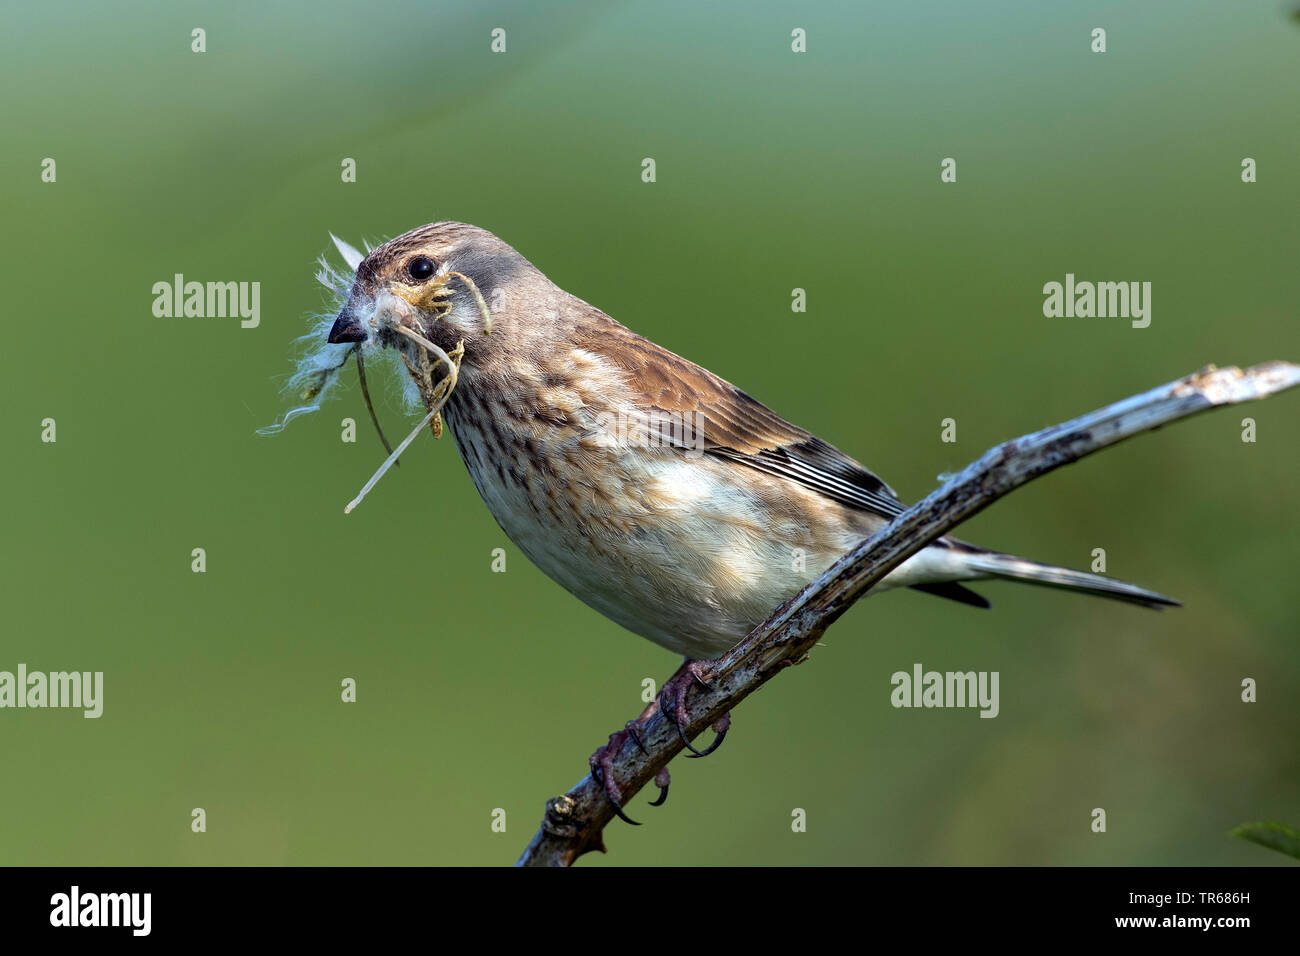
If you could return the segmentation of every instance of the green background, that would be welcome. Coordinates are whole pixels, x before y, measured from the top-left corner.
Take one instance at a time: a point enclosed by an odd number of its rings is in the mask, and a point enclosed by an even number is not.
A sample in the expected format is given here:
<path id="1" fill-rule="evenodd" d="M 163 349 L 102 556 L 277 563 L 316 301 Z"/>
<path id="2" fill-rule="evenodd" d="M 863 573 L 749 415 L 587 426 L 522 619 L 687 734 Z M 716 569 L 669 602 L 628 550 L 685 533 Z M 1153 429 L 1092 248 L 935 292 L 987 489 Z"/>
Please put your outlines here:
<path id="1" fill-rule="evenodd" d="M 0 669 L 104 670 L 105 713 L 0 710 L 0 864 L 506 864 L 518 857 L 549 798 L 580 779 L 590 751 L 639 710 L 642 678 L 665 679 L 677 659 L 598 616 L 550 582 L 507 542 L 475 493 L 451 441 L 422 439 L 353 516 L 341 511 L 383 457 L 354 386 L 274 439 L 253 434 L 282 414 L 291 343 L 327 303 L 312 274 L 331 231 L 359 245 L 439 219 L 467 220 L 501 235 L 559 284 L 654 340 L 707 366 L 874 468 L 911 501 L 992 444 L 1214 364 L 1297 358 L 1300 29 L 1277 2 L 789 4 L 275 4 L 5 5 L 0 54 L 4 140 L 0 155 L 6 325 Z M 1300 820 L 1300 667 L 1296 665 L 1300 395 L 1182 422 L 1042 479 L 959 529 L 963 538 L 1079 568 L 1105 547 L 1111 574 L 1184 599 L 1187 608 L 1159 614 L 1047 590 L 990 583 L 991 613 L 903 591 L 857 604 L 813 655 L 737 710 L 729 743 L 707 761 L 678 761 L 665 808 L 629 807 L 647 826 L 608 830 L 609 854 L 583 864 L 1269 864 L 1285 859 L 1225 834 L 1247 819 Z M 1001 715 L 892 709 L 890 675 L 913 665 L 1001 672 Z M 1152 281 L 1153 323 L 1042 317 L 1042 285 L 1070 271 L 1082 279 Z M 235 319 L 155 319 L 150 287 L 180 271 L 189 279 L 261 282 L 261 327 L 244 331 Z M 378 411 L 394 437 L 412 422 L 386 387 Z M 958 183 L 939 183 L 940 159 L 958 159 Z M 489 31 L 507 29 L 508 53 L 489 53 Z M 1259 161 L 1259 183 L 1240 182 L 1242 157 Z M 1259 681 L 1259 703 L 1240 702 L 1242 677 Z M 341 678 L 358 680 L 358 703 L 340 703 Z M 1108 29 L 1108 53 L 1089 52 L 1094 26 Z M 191 28 L 206 28 L 208 53 L 190 53 Z M 791 28 L 807 29 L 808 53 L 790 52 Z M 342 417 L 358 419 L 356 444 L 339 440 Z M 1108 833 L 1090 832 L 1092 808 L 1108 810 Z M 791 314 L 792 288 L 807 289 L 808 313 Z M 57 183 L 40 182 L 41 158 L 57 159 Z M 342 157 L 357 159 L 358 182 L 340 182 Z M 190 832 L 191 808 L 207 810 L 207 833 Z M 43 418 L 57 419 L 57 444 L 39 441 Z M 939 441 L 943 418 L 958 420 L 958 442 Z M 1240 441 L 1244 416 L 1257 420 L 1258 443 Z M 208 572 L 190 572 L 194 547 L 206 548 Z M 490 573 L 496 547 L 507 549 L 508 573 Z M 640 181 L 645 156 L 656 158 L 658 182 Z M 791 832 L 792 809 L 807 810 L 807 833 Z M 491 832 L 492 809 L 506 810 L 507 832 Z"/>

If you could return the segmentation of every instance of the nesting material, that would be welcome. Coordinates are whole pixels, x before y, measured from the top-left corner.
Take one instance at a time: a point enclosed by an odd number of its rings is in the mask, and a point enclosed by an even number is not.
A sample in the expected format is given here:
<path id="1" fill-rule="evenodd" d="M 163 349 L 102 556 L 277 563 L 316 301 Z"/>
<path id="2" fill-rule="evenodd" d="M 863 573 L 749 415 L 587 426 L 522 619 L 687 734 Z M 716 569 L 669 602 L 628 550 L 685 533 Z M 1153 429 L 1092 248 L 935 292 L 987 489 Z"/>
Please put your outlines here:
<path id="1" fill-rule="evenodd" d="M 294 417 L 318 410 L 348 359 L 355 354 L 362 397 L 388 457 L 344 511 L 349 514 L 365 497 L 427 424 L 436 439 L 443 433 L 442 410 L 456 386 L 464 353 L 463 338 L 450 355 L 425 335 L 428 325 L 448 318 L 454 307 L 451 280 L 458 280 L 470 294 L 481 317 L 483 334 L 492 333 L 491 313 L 486 302 L 473 280 L 461 272 L 446 270 L 422 288 L 387 287 L 365 301 L 369 333 L 363 343 L 330 345 L 327 340 L 333 317 L 318 316 L 314 330 L 298 341 L 306 347 L 285 390 L 297 392 L 304 404 L 287 411 L 278 423 L 258 430 L 261 435 L 279 434 Z M 387 441 L 374 408 L 366 378 L 365 351 L 396 360 L 399 356 L 408 374 L 403 377 L 409 400 L 423 404 L 426 413 L 420 423 L 394 450 Z M 357 268 L 364 254 L 330 234 L 349 270 L 337 270 L 321 258 L 317 279 L 335 295 L 338 311 L 348 305 Z M 413 361 L 406 350 L 384 347 L 379 343 L 392 340 L 373 333 L 393 332 L 418 346 Z"/>

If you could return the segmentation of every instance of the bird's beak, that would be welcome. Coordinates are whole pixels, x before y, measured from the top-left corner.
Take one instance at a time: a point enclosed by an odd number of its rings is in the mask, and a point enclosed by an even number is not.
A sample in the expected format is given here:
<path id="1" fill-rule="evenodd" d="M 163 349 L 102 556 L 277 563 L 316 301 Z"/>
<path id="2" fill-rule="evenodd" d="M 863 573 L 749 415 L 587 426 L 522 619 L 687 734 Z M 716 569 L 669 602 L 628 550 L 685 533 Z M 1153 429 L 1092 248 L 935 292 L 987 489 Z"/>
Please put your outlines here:
<path id="1" fill-rule="evenodd" d="M 337 317 L 331 329 L 327 340 L 330 344 L 353 343 L 363 341 L 367 336 L 360 323 L 349 308 L 344 308 Z"/>

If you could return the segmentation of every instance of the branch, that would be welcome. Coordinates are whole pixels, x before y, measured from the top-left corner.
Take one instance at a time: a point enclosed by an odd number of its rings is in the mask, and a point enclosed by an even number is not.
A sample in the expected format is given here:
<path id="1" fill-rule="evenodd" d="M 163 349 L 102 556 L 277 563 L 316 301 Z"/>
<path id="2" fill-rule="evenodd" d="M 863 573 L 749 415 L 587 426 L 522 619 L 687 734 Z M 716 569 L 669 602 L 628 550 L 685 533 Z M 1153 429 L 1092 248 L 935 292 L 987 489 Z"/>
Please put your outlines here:
<path id="1" fill-rule="evenodd" d="M 1300 384 L 1300 366 L 1284 362 L 1269 362 L 1246 370 L 1212 367 L 1074 419 L 998 445 L 836 562 L 716 662 L 709 690 L 698 689 L 688 698 L 686 736 L 692 739 L 786 667 L 801 662 L 828 627 L 873 585 L 916 552 L 1012 490 L 1056 468 L 1134 436 L 1218 406 L 1260 399 Z M 615 815 L 601 788 L 589 775 L 566 793 L 548 801 L 542 825 L 516 864 L 522 866 L 567 866 L 587 851 L 604 850 L 602 830 Z M 616 756 L 613 775 L 624 798 L 631 798 L 684 748 L 672 725 L 658 712 L 641 731 L 645 753 L 629 741 Z"/>

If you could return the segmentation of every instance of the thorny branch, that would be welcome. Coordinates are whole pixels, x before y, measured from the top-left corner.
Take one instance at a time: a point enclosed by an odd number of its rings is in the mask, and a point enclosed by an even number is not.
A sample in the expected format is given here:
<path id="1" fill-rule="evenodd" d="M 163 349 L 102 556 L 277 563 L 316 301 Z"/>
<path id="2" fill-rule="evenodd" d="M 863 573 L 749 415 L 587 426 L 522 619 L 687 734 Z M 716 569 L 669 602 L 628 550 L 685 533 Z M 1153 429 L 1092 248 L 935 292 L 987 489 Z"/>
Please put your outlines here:
<path id="1" fill-rule="evenodd" d="M 1128 438 L 1214 407 L 1264 398 L 1300 384 L 1300 366 L 1278 360 L 1246 369 L 1208 367 L 1189 376 L 1074 419 L 998 445 L 837 562 L 715 663 L 710 689 L 696 688 L 688 698 L 686 736 L 694 738 L 787 666 L 801 662 L 830 625 L 881 578 L 917 551 L 1014 489 L 1054 469 Z M 615 814 L 601 787 L 588 775 L 568 792 L 548 801 L 541 827 L 518 860 L 520 866 L 568 866 L 584 853 L 604 849 L 602 831 Z M 616 757 L 613 775 L 625 799 L 639 791 L 684 748 L 677 734 L 662 714 L 656 714 L 641 735 L 645 753 L 629 740 Z"/>

